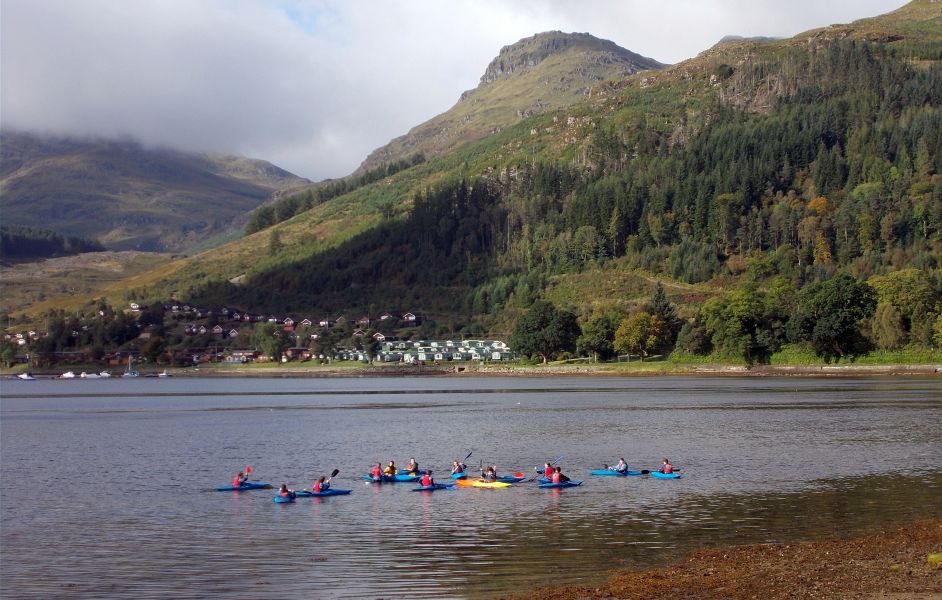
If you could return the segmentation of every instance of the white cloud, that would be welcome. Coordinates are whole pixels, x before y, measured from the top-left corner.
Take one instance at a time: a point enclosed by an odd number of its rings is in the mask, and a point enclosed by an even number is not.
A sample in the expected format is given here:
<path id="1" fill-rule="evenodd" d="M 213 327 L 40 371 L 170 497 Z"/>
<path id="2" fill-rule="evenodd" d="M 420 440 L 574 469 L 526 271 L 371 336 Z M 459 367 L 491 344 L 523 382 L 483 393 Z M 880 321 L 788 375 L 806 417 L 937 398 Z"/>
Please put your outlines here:
<path id="1" fill-rule="evenodd" d="M 675 62 L 700 52 L 726 34 L 789 36 L 809 28 L 879 14 L 903 4 L 900 0 L 838 0 L 820 4 L 807 0 L 789 2 L 664 0 L 514 0 L 460 0 L 445 2 L 430 0 L 284 0 L 280 3 L 257 0 L 161 0 L 145 3 L 120 0 L 4 0 L 0 25 L 0 126 L 54 133 L 111 136 L 130 135 L 149 143 L 189 149 L 233 152 L 267 159 L 299 174 L 316 179 L 341 176 L 353 170 L 369 151 L 454 104 L 461 91 L 472 87 L 501 46 L 544 30 L 586 31 L 663 62 Z"/>

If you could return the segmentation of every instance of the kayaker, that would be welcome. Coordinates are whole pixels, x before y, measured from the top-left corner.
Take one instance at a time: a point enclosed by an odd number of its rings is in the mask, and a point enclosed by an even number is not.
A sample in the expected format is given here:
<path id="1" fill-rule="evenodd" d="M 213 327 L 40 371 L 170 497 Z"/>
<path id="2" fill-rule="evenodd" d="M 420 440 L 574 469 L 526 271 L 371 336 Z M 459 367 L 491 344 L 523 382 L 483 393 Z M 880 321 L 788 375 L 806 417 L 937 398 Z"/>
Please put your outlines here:
<path id="1" fill-rule="evenodd" d="M 494 466 L 488 466 L 482 474 L 483 481 L 488 482 L 493 482 L 497 480 L 496 470 Z"/>
<path id="2" fill-rule="evenodd" d="M 287 488 L 286 484 L 282 484 L 279 490 L 279 497 L 284 498 L 293 498 L 295 493 Z"/>
<path id="3" fill-rule="evenodd" d="M 671 474 L 673 471 L 673 467 L 670 463 L 668 458 L 665 457 L 662 462 L 662 464 L 659 470 L 662 473 L 667 474 Z"/>
<path id="4" fill-rule="evenodd" d="M 371 472 L 371 476 L 375 481 L 381 478 L 383 474 L 382 466 L 381 463 L 376 463 Z"/>
<path id="5" fill-rule="evenodd" d="M 459 461 L 455 460 L 457 461 L 453 461 L 453 465 L 452 474 L 460 474 L 464 473 L 465 469 L 463 464 L 459 463 Z"/>
<path id="6" fill-rule="evenodd" d="M 329 482 L 326 480 L 325 476 L 321 476 L 313 485 L 312 490 L 314 493 L 323 492 L 328 490 L 330 486 Z"/>
<path id="7" fill-rule="evenodd" d="M 613 467 L 613 470 L 620 473 L 624 473 L 628 471 L 628 466 L 624 458 L 620 458 L 618 463 Z"/>
<path id="8" fill-rule="evenodd" d="M 409 462 L 406 467 L 406 472 L 410 475 L 419 475 L 419 468 L 415 458 L 410 458 Z"/>
<path id="9" fill-rule="evenodd" d="M 430 487 L 434 485 L 434 480 L 432 477 L 432 470 L 426 470 L 420 481 L 420 485 L 424 487 Z"/>
<path id="10" fill-rule="evenodd" d="M 245 484 L 248 479 L 244 472 L 240 471 L 237 476 L 235 476 L 232 482 L 232 487 L 240 487 Z"/>
<path id="11" fill-rule="evenodd" d="M 545 465 L 544 472 L 543 476 L 546 478 L 550 478 L 554 475 L 553 474 L 555 471 L 551 463 L 547 462 Z"/>
<path id="12" fill-rule="evenodd" d="M 561 467 L 557 466 L 554 471 L 550 478 L 552 483 L 556 484 L 570 481 L 570 478 L 561 473 Z"/>
<path id="13" fill-rule="evenodd" d="M 391 476 L 395 475 L 399 472 L 393 461 L 389 461 L 388 465 L 386 467 L 383 472 L 384 475 Z"/>

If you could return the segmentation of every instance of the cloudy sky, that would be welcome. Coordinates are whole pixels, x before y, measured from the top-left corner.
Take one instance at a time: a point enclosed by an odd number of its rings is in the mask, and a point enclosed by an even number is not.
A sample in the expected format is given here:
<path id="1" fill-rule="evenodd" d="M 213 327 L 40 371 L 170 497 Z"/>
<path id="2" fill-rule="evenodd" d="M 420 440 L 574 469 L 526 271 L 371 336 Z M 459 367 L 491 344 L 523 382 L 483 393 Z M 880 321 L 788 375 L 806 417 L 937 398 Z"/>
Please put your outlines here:
<path id="1" fill-rule="evenodd" d="M 675 63 L 695 55 L 727 34 L 786 37 L 816 27 L 888 12 L 904 4 L 904 0 L 583 0 L 57 0 L 0 0 L 0 128 L 75 135 L 132 136 L 146 143 L 195 150 L 221 151 L 263 158 L 310 179 L 344 176 L 356 168 L 369 151 L 453 105 L 462 91 L 475 87 L 488 62 L 507 44 L 544 30 L 586 31 L 663 62 Z"/>

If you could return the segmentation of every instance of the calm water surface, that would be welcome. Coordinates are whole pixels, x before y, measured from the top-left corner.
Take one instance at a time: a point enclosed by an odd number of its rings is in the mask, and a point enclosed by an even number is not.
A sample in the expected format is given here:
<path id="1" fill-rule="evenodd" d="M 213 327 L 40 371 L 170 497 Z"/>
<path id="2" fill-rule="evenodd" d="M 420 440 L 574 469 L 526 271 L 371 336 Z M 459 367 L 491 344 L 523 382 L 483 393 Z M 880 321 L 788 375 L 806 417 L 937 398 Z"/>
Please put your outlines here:
<path id="1" fill-rule="evenodd" d="M 0 591 L 10 597 L 257 597 L 299 594 L 303 597 L 484 596 L 557 582 L 594 582 L 610 567 L 651 566 L 702 546 L 796 540 L 869 531 L 894 521 L 942 515 L 942 383 L 941 379 L 573 378 L 168 379 L 0 382 L 0 543 Z M 376 486 L 357 479 L 373 463 L 393 459 L 403 464 L 412 456 L 441 475 L 472 448 L 471 465 L 496 463 L 500 472 L 527 471 L 560 454 L 568 474 L 586 482 L 579 489 L 543 490 L 530 483 L 503 490 L 462 489 L 431 494 L 410 492 L 410 484 Z M 340 468 L 334 487 L 354 489 L 350 496 L 273 504 L 271 491 L 223 493 L 212 491 L 249 463 L 264 482 L 309 488 L 314 477 Z M 584 471 L 621 456 L 636 468 L 651 468 L 667 455 L 686 475 L 682 480 L 589 477 Z"/>

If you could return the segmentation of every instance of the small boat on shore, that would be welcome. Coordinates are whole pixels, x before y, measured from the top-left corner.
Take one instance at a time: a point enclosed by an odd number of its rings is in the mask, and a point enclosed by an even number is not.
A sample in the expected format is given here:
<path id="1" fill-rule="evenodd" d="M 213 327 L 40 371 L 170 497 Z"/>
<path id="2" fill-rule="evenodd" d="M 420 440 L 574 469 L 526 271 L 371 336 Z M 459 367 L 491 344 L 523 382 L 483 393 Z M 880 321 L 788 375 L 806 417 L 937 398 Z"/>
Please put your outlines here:
<path id="1" fill-rule="evenodd" d="M 72 371 L 67 371 L 58 376 L 61 379 L 72 379 L 76 378 L 76 374 Z"/>
<path id="2" fill-rule="evenodd" d="M 16 377 L 21 380 L 34 380 L 36 379 L 32 374 L 28 372 L 24 372 L 17 375 Z"/>

